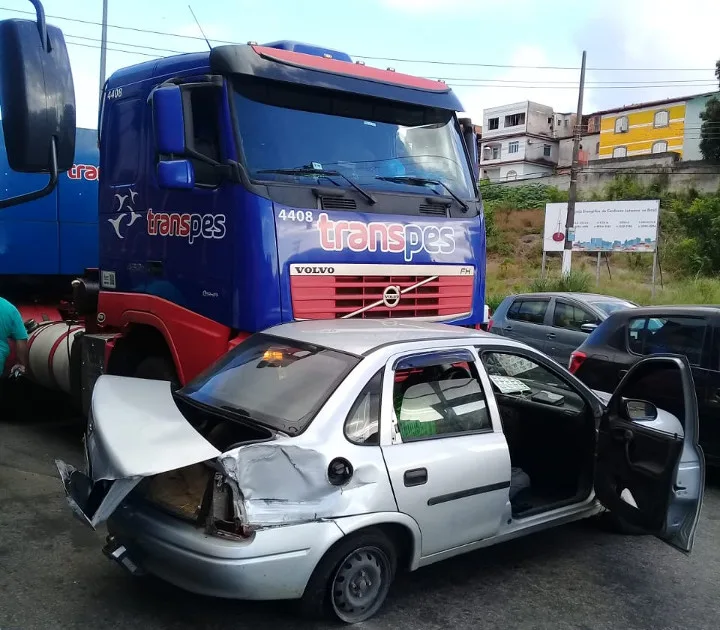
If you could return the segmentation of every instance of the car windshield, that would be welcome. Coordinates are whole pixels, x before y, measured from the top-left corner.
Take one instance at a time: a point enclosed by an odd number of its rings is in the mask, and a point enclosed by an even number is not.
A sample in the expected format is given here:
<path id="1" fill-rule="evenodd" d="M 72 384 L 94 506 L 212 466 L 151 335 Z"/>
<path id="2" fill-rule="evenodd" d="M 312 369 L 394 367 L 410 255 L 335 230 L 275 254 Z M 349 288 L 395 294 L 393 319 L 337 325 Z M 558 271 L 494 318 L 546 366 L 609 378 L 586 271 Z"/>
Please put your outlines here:
<path id="1" fill-rule="evenodd" d="M 180 396 L 242 418 L 248 418 L 293 435 L 303 431 L 340 382 L 359 361 L 357 357 L 329 349 L 262 334 L 256 334 L 247 339 L 179 392 Z"/>
<path id="2" fill-rule="evenodd" d="M 314 185 L 307 174 L 267 173 L 272 170 L 305 169 L 337 171 L 365 189 L 426 194 L 427 189 L 407 181 L 377 179 L 384 177 L 413 177 L 441 181 L 462 199 L 476 199 L 476 193 L 454 112 L 292 84 L 238 76 L 234 83 L 234 110 L 245 160 L 251 179 Z M 447 195 L 442 186 L 427 185 L 438 194 Z M 347 182 L 336 177 L 337 185 L 347 186 Z"/>
<path id="3" fill-rule="evenodd" d="M 637 306 L 629 301 L 615 300 L 610 300 L 606 301 L 599 301 L 591 302 L 594 306 L 608 315 L 620 310 L 634 308 Z"/>

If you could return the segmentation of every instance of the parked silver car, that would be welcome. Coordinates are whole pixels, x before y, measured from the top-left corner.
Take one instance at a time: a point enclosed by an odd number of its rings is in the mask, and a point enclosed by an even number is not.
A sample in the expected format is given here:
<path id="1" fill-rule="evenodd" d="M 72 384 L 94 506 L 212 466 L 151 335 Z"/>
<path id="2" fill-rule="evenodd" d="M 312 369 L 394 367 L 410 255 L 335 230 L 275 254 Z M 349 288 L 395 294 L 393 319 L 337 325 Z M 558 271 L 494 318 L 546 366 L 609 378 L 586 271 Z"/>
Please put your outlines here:
<path id="1" fill-rule="evenodd" d="M 683 358 L 668 356 L 645 359 L 632 368 L 613 396 L 597 395 L 545 355 L 512 340 L 460 327 L 407 321 L 346 320 L 289 323 L 250 337 L 175 395 L 167 382 L 103 376 L 96 383 L 87 433 L 85 473 L 57 461 L 72 510 L 92 528 L 106 520 L 109 534 L 105 554 L 133 573 L 150 572 L 182 588 L 201 594 L 242 599 L 299 599 L 307 613 L 329 613 L 348 623 L 363 621 L 378 611 L 399 568 L 412 570 L 469 551 L 610 510 L 607 515 L 655 536 L 684 551 L 690 551 L 703 497 L 704 459 L 697 445 L 697 408 L 689 366 Z M 647 383 L 660 370 L 674 370 L 684 412 L 681 419 L 657 408 Z"/>

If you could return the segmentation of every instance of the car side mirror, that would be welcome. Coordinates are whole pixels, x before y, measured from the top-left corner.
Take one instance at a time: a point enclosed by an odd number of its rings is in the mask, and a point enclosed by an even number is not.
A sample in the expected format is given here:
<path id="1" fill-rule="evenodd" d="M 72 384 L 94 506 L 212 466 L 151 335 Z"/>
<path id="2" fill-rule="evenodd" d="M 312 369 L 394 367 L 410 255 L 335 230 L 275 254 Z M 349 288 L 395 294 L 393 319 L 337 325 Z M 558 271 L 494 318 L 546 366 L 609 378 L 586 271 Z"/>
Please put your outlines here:
<path id="1" fill-rule="evenodd" d="M 157 168 L 157 177 L 159 187 L 165 189 L 192 189 L 195 185 L 194 171 L 193 164 L 188 160 L 184 160 L 159 161 Z"/>
<path id="2" fill-rule="evenodd" d="M 592 323 L 586 323 L 581 325 L 580 330 L 585 333 L 592 333 L 598 326 L 598 324 Z"/>
<path id="3" fill-rule="evenodd" d="M 158 152 L 167 155 L 185 155 L 187 147 L 185 136 L 185 126 L 182 93 L 180 87 L 175 85 L 158 87 L 152 94 L 152 106 L 155 140 Z"/>
<path id="4" fill-rule="evenodd" d="M 43 8 L 39 0 L 32 0 L 37 16 L 37 21 L 13 19 L 0 21 L 0 106 L 2 110 L 2 125 L 5 141 L 8 163 L 12 170 L 25 173 L 47 173 L 50 177 L 47 185 L 42 189 L 0 201 L 0 209 L 33 200 L 51 193 L 57 184 L 58 174 L 72 168 L 75 156 L 76 112 L 73 78 L 66 45 L 62 31 L 56 27 L 47 25 Z"/>
<path id="5" fill-rule="evenodd" d="M 634 399 L 628 399 L 623 401 L 623 414 L 627 420 L 634 421 L 651 421 L 657 419 L 658 415 L 658 409 L 653 403 L 646 401 Z"/>

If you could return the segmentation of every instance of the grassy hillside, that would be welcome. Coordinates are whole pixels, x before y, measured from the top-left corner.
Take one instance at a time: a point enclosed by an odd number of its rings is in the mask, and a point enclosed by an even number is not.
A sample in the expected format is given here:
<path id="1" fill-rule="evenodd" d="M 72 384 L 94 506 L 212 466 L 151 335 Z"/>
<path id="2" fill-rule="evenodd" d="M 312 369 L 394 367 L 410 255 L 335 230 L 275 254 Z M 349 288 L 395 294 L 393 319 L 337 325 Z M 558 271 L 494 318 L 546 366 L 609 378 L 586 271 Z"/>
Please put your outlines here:
<path id="1" fill-rule="evenodd" d="M 652 296 L 652 254 L 611 253 L 602 261 L 600 283 L 596 285 L 596 254 L 573 254 L 573 272 L 566 280 L 560 277 L 560 254 L 549 255 L 545 280 L 541 278 L 542 236 L 545 202 L 566 201 L 566 194 L 553 188 L 536 184 L 515 188 L 483 184 L 481 188 L 485 201 L 488 234 L 487 303 L 494 309 L 507 294 L 524 291 L 558 290 L 591 291 L 627 298 L 642 304 L 720 303 L 720 194 L 701 196 L 691 190 L 681 195 L 670 195 L 663 191 L 662 181 L 645 188 L 637 185 L 631 177 L 623 176 L 618 178 L 601 194 L 583 200 L 661 198 L 660 231 L 660 267 L 654 300 Z"/>

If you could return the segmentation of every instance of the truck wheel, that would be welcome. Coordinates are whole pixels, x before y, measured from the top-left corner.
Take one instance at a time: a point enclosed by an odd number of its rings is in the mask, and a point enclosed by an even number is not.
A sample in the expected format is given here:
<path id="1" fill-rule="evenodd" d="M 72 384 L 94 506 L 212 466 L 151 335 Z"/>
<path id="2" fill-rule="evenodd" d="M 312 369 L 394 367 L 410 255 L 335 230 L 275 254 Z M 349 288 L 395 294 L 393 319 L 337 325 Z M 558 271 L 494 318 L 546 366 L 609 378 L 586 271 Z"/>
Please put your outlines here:
<path id="1" fill-rule="evenodd" d="M 359 623 L 372 617 L 383 605 L 394 577 L 397 565 L 397 553 L 393 542 L 381 530 L 369 529 L 347 537 L 327 552 L 315 569 L 308 583 L 300 603 L 303 614 L 315 618 L 331 615 L 348 624 Z"/>
<path id="2" fill-rule="evenodd" d="M 155 380 L 163 380 L 170 381 L 172 391 L 179 389 L 181 385 L 172 361 L 168 358 L 160 356 L 150 356 L 140 361 L 133 372 L 132 376 L 136 378 Z"/>

